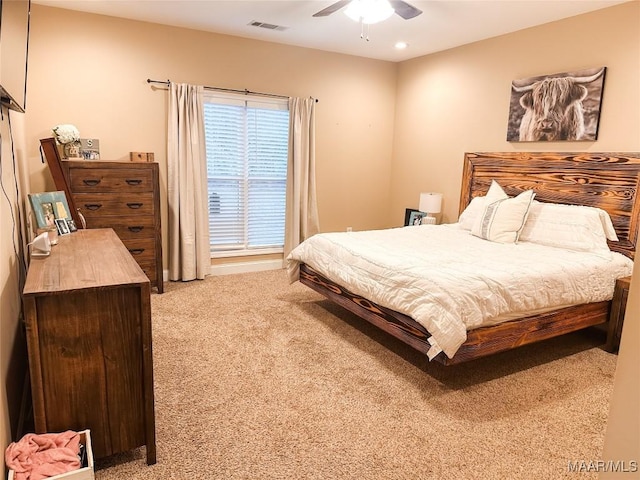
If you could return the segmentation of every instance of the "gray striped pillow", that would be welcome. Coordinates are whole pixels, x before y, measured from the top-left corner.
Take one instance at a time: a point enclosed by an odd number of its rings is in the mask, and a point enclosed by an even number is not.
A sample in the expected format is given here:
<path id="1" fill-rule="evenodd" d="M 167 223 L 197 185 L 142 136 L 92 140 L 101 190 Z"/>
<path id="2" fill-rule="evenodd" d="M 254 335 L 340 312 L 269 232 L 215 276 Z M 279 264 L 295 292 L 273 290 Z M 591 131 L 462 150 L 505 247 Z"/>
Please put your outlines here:
<path id="1" fill-rule="evenodd" d="M 527 190 L 512 198 L 507 196 L 499 185 L 494 181 L 487 196 L 484 211 L 477 219 L 472 230 L 472 234 L 484 239 L 500 243 L 516 243 L 526 221 L 530 206 L 535 194 L 532 190 Z M 495 189 L 493 184 L 497 185 Z"/>

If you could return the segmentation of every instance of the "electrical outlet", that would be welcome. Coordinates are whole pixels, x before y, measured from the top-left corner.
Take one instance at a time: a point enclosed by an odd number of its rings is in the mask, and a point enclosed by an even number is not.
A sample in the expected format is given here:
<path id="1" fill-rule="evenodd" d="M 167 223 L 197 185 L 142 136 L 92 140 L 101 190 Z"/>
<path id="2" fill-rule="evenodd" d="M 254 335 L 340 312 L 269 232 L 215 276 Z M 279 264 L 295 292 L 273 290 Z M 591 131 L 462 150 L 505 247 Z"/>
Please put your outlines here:
<path id="1" fill-rule="evenodd" d="M 350 226 L 346 228 L 347 233 L 348 232 L 352 232 L 352 227 Z"/>

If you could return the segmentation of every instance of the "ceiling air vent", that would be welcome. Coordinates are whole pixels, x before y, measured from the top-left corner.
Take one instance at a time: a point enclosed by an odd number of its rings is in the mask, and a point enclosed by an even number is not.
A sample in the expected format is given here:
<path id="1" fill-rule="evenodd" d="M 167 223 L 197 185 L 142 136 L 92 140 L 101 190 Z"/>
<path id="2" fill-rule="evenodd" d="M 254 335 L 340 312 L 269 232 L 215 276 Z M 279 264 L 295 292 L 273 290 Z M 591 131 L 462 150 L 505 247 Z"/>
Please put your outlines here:
<path id="1" fill-rule="evenodd" d="M 271 30 L 283 31 L 287 29 L 288 27 L 281 26 L 257 21 L 252 21 L 247 25 Z"/>

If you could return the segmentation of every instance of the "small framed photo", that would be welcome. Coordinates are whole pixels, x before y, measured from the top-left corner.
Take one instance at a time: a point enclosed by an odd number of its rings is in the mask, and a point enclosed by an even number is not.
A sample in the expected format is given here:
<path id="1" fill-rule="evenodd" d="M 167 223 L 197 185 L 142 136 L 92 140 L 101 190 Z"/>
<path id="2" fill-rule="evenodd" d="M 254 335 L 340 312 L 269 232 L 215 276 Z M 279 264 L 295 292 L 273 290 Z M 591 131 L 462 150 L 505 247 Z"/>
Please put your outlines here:
<path id="1" fill-rule="evenodd" d="M 67 223 L 67 220 L 63 218 L 54 219 L 58 232 L 59 235 L 66 235 L 71 233 L 70 229 Z"/>
<path id="2" fill-rule="evenodd" d="M 99 139 L 86 139 L 80 138 L 80 155 L 83 159 L 88 160 L 100 160 L 100 154 Z"/>
<path id="3" fill-rule="evenodd" d="M 70 218 L 67 218 L 66 221 L 68 227 L 71 233 L 77 231 L 77 227 L 74 220 Z"/>
<path id="4" fill-rule="evenodd" d="M 409 225 L 421 225 L 423 219 L 426 215 L 427 214 L 419 211 L 414 211 L 410 213 L 409 221 Z"/>
<path id="5" fill-rule="evenodd" d="M 408 226 L 411 225 L 410 220 L 410 219 L 412 212 L 416 212 L 419 211 L 414 209 L 408 208 L 406 208 L 405 211 L 404 222 L 404 226 Z"/>

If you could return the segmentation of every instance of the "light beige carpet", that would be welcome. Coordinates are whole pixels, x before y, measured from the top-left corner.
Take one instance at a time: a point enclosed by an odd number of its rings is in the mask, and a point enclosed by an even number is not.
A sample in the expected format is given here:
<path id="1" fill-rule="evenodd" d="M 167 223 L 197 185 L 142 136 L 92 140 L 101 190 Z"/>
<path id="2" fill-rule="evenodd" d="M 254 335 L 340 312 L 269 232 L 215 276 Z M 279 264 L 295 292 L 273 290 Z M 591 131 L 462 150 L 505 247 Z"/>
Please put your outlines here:
<path id="1" fill-rule="evenodd" d="M 152 296 L 156 417 L 158 464 L 146 467 L 144 448 L 97 462 L 96 479 L 537 479 L 577 478 L 569 469 L 569 462 L 597 460 L 601 454 L 616 358 L 596 346 L 604 341 L 600 331 L 585 331 L 455 367 L 442 367 L 334 305 L 300 283 L 289 285 L 284 270 L 209 278 L 204 281 L 168 284 L 164 294 Z M 596 478 L 582 472 L 579 478 Z"/>

